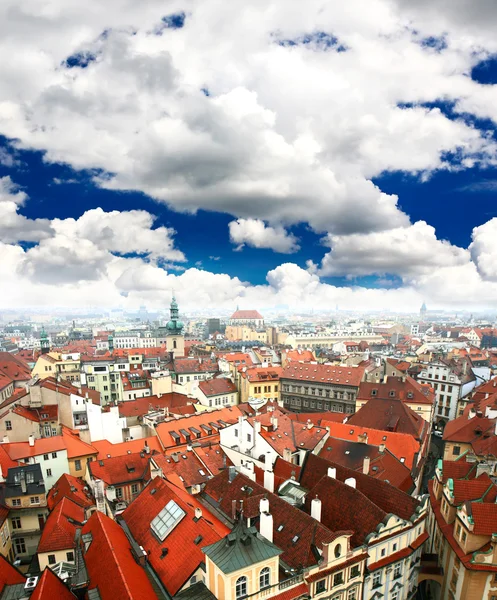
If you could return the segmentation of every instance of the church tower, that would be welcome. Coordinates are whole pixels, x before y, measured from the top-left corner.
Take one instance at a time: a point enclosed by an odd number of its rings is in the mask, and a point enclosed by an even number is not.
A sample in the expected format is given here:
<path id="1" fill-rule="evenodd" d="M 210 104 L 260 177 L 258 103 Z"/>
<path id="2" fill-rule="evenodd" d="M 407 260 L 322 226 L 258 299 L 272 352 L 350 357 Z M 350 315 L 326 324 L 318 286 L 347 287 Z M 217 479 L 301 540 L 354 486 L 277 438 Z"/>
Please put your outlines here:
<path id="1" fill-rule="evenodd" d="M 40 336 L 41 355 L 42 354 L 47 354 L 50 350 L 50 342 L 47 334 L 43 327 Z"/>
<path id="2" fill-rule="evenodd" d="M 427 308 L 425 303 L 423 301 L 423 303 L 420 310 L 420 317 L 423 321 L 426 318 Z"/>
<path id="3" fill-rule="evenodd" d="M 172 353 L 174 358 L 179 357 L 183 357 L 185 353 L 185 345 L 183 331 L 184 324 L 179 319 L 179 312 L 178 305 L 174 296 L 174 294 L 172 300 L 170 307 L 170 319 L 166 326 L 167 333 L 166 340 L 166 346 L 168 351 Z"/>

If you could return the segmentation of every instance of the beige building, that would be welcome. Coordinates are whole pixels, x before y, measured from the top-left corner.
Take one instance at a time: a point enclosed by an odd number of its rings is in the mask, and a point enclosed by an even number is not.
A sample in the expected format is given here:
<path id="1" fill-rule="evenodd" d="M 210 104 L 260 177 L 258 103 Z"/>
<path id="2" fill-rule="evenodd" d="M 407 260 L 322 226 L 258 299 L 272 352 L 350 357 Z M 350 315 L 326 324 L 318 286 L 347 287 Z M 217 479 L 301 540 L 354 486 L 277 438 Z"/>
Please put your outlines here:
<path id="1" fill-rule="evenodd" d="M 256 367 L 242 368 L 239 374 L 239 384 L 240 402 L 246 402 L 255 400 L 261 402 L 273 401 L 278 402 L 280 398 L 280 379 L 282 375 L 282 368 L 279 366 L 275 367 L 269 366 L 267 367 Z"/>

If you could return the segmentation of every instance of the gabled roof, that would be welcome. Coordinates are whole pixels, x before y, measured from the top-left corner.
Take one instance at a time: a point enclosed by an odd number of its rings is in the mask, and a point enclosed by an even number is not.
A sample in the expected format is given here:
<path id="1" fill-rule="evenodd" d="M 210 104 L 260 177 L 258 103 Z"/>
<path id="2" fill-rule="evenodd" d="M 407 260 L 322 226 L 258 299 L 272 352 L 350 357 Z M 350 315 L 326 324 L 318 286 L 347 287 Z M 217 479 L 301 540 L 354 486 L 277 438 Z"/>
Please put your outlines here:
<path id="1" fill-rule="evenodd" d="M 41 536 L 37 551 L 39 553 L 53 552 L 68 549 L 75 548 L 75 535 L 77 527 L 81 527 L 85 519 L 85 510 L 68 498 L 63 498 L 55 507 L 48 517 Z"/>
<path id="2" fill-rule="evenodd" d="M 132 454 L 106 459 L 93 461 L 88 464 L 88 468 L 91 475 L 94 479 L 101 479 L 108 485 L 114 485 L 127 483 L 140 480 L 143 481 L 148 480 L 150 475 L 149 468 L 149 461 L 150 455 L 143 453 L 134 453 Z"/>
<path id="3" fill-rule="evenodd" d="M 466 501 L 480 500 L 484 500 L 487 502 L 494 501 L 497 494 L 497 488 L 486 473 L 482 473 L 477 478 L 470 480 L 459 479 L 452 482 L 452 487 L 453 501 L 455 505 L 459 505 Z"/>
<path id="4" fill-rule="evenodd" d="M 25 458 L 32 457 L 59 451 L 66 451 L 66 446 L 62 435 L 45 438 L 39 438 L 34 440 L 34 445 L 32 446 L 27 442 L 17 442 L 2 444 L 12 460 L 21 460 Z"/>
<path id="5" fill-rule="evenodd" d="M 230 533 L 223 539 L 209 546 L 203 548 L 205 555 L 209 557 L 223 573 L 228 574 L 264 562 L 282 554 L 282 550 L 258 533 L 255 527 L 247 527 L 244 517 L 240 517 Z"/>
<path id="6" fill-rule="evenodd" d="M 45 405 L 38 408 L 32 408 L 21 405 L 17 405 L 12 410 L 12 412 L 34 422 L 57 421 L 58 419 L 58 405 Z"/>
<path id="7" fill-rule="evenodd" d="M 125 442 L 114 444 L 106 440 L 100 440 L 92 443 L 92 446 L 98 451 L 97 459 L 112 458 L 118 456 L 123 456 L 139 452 L 146 451 L 147 445 L 150 451 L 150 454 L 154 452 L 162 452 L 161 447 L 157 436 L 154 436 L 146 438 L 142 438 Z"/>
<path id="8" fill-rule="evenodd" d="M 471 418 L 466 414 L 448 422 L 444 430 L 443 440 L 453 442 L 470 443 L 482 439 L 486 436 L 492 438 L 495 434 L 497 419 L 491 419 L 481 416 L 475 416 Z"/>
<path id="9" fill-rule="evenodd" d="M 215 378 L 210 380 L 201 381 L 198 386 L 199 388 L 206 397 L 211 397 L 225 394 L 229 394 L 237 392 L 237 388 L 233 382 L 229 379 L 225 378 Z"/>
<path id="10" fill-rule="evenodd" d="M 81 479 L 66 473 L 61 476 L 50 490 L 47 497 L 48 508 L 52 510 L 63 498 L 67 497 L 75 503 L 84 508 L 95 505 L 95 502 L 87 484 Z"/>
<path id="11" fill-rule="evenodd" d="M 262 315 L 258 311 L 254 310 L 237 310 L 231 315 L 230 320 L 259 320 L 263 319 Z"/>
<path id="12" fill-rule="evenodd" d="M 172 483 L 181 487 L 190 487 L 194 485 L 199 485 L 206 482 L 212 476 L 210 472 L 192 451 L 187 451 L 180 452 L 172 452 L 168 455 L 158 454 L 152 456 L 152 459 L 157 466 L 162 469 L 163 477 Z"/>
<path id="13" fill-rule="evenodd" d="M 67 451 L 68 459 L 97 454 L 97 450 L 92 445 L 82 441 L 79 436 L 79 432 L 74 432 L 66 427 L 62 427 L 62 435 Z"/>
<path id="14" fill-rule="evenodd" d="M 29 381 L 31 378 L 31 371 L 25 362 L 9 352 L 0 352 L 0 372 L 13 381 Z"/>
<path id="15" fill-rule="evenodd" d="M 0 553 L 0 594 L 1 594 L 5 586 L 9 585 L 24 584 L 26 580 L 25 576 L 21 573 Z"/>
<path id="16" fill-rule="evenodd" d="M 233 519 L 233 506 L 240 506 L 240 501 L 243 501 L 243 514 L 245 518 L 250 518 L 257 528 L 260 514 L 260 500 L 266 498 L 269 502 L 269 511 L 273 518 L 273 543 L 283 551 L 281 558 L 286 564 L 293 568 L 305 567 L 317 564 L 319 555 L 318 550 L 322 550 L 323 544 L 331 542 L 340 535 L 353 532 L 335 531 L 330 531 L 326 526 L 275 494 L 270 493 L 265 488 L 241 474 L 237 474 L 230 483 L 229 472 L 224 471 L 209 481 L 204 489 L 203 495 L 208 497 L 211 502 L 215 502 L 218 507 L 228 519 Z"/>
<path id="17" fill-rule="evenodd" d="M 165 408 L 167 407 L 171 413 L 175 414 L 175 408 L 184 407 L 193 401 L 186 395 L 174 392 L 159 395 L 148 396 L 133 400 L 118 403 L 119 413 L 120 417 L 136 417 L 145 415 L 149 412 Z"/>
<path id="18" fill-rule="evenodd" d="M 136 542 L 144 548 L 148 555 L 148 560 L 170 594 L 175 595 L 204 561 L 202 547 L 217 542 L 230 531 L 194 497 L 159 478 L 154 478 L 123 513 L 122 517 L 128 526 Z M 151 523 L 172 499 L 185 514 L 162 542 L 152 532 Z M 195 508 L 201 509 L 202 515 L 199 519 L 195 515 Z"/>
<path id="19" fill-rule="evenodd" d="M 426 434 L 429 426 L 425 420 L 411 409 L 404 402 L 394 399 L 388 399 L 370 398 L 368 402 L 349 418 L 347 424 L 352 425 L 358 425 L 386 431 L 391 431 L 409 434 L 418 440 L 422 440 Z"/>
<path id="20" fill-rule="evenodd" d="M 206 373 L 216 373 L 219 369 L 217 361 L 204 358 L 175 358 L 173 369 L 176 374 Z"/>
<path id="21" fill-rule="evenodd" d="M 372 398 L 376 398 L 388 400 L 395 399 L 411 404 L 422 405 L 432 405 L 435 399 L 435 393 L 429 385 L 422 385 L 409 376 L 404 378 L 400 377 L 389 376 L 385 383 L 367 382 L 361 382 L 357 397 L 357 401 L 368 401 Z"/>
<path id="22" fill-rule="evenodd" d="M 253 361 L 249 353 L 233 352 L 229 353 L 223 353 L 219 354 L 219 359 L 223 359 L 228 362 L 236 365 L 253 366 Z"/>
<path id="23" fill-rule="evenodd" d="M 354 387 L 358 387 L 364 375 L 365 370 L 364 367 L 358 366 L 333 365 L 325 364 L 317 364 L 302 362 L 295 362 L 291 361 L 283 370 L 281 377 L 283 379 L 299 380 L 310 384 L 315 383 L 322 383 Z"/>
<path id="24" fill-rule="evenodd" d="M 42 574 L 34 591 L 30 596 L 30 600 L 75 600 L 76 597 L 50 568 L 46 567 Z"/>
<path id="25" fill-rule="evenodd" d="M 497 533 L 497 504 L 494 502 L 486 502 L 484 503 L 472 502 L 470 510 L 474 525 L 473 533 L 476 535 L 486 535 L 490 536 Z"/>
<path id="26" fill-rule="evenodd" d="M 97 510 L 90 518 L 83 528 L 81 535 L 86 536 L 91 533 L 91 540 L 88 548 L 84 554 L 84 559 L 90 580 L 89 591 L 98 588 L 101 600 L 151 600 L 158 599 L 144 570 L 133 557 L 131 546 L 122 528 L 114 521 Z M 101 568 L 104 562 L 106 568 Z"/>
<path id="27" fill-rule="evenodd" d="M 473 479 L 476 477 L 477 467 L 477 462 L 471 463 L 462 460 L 454 461 L 444 461 L 442 463 L 442 482 L 445 483 L 449 478 L 454 479 Z"/>
<path id="28" fill-rule="evenodd" d="M 241 377 L 251 382 L 251 383 L 258 382 L 278 381 L 282 376 L 283 371 L 282 367 L 276 366 L 259 367 L 255 366 L 250 367 L 238 366 L 238 372 L 240 373 Z"/>

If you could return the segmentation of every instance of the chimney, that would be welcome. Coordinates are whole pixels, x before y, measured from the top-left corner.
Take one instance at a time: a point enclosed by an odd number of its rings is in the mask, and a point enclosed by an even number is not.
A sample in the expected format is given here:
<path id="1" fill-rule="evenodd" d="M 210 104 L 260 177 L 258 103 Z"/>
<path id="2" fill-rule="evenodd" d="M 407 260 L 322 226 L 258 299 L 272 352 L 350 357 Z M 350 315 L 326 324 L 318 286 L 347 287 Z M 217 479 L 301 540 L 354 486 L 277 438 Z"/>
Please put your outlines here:
<path id="1" fill-rule="evenodd" d="M 313 425 L 312 421 L 309 419 L 308 418 L 306 425 L 308 430 L 312 429 Z"/>
<path id="2" fill-rule="evenodd" d="M 269 500 L 266 498 L 262 498 L 259 503 L 260 513 L 269 513 Z"/>
<path id="3" fill-rule="evenodd" d="M 283 451 L 283 460 L 284 460 L 291 463 L 292 461 L 292 453 L 290 449 L 286 448 Z"/>
<path id="4" fill-rule="evenodd" d="M 278 421 L 277 417 L 272 416 L 271 418 L 271 422 L 273 430 L 274 431 L 276 431 L 278 427 Z"/>
<path id="5" fill-rule="evenodd" d="M 311 502 L 311 517 L 320 522 L 321 520 L 321 512 L 322 504 L 320 499 L 316 496 Z"/>
<path id="6" fill-rule="evenodd" d="M 273 542 L 273 517 L 270 513 L 266 512 L 265 513 L 261 513 L 260 518 L 260 534 L 264 537 L 271 542 Z"/>
<path id="7" fill-rule="evenodd" d="M 367 444 L 368 442 L 368 437 L 367 433 L 363 433 L 358 435 L 358 442 L 361 443 Z"/>
<path id="8" fill-rule="evenodd" d="M 195 510 L 195 517 L 197 520 L 201 518 L 202 516 L 202 509 L 200 507 L 196 507 Z"/>
<path id="9" fill-rule="evenodd" d="M 7 435 L 5 435 L 4 437 L 3 435 L 2 443 L 9 443 L 9 439 Z"/>
<path id="10" fill-rule="evenodd" d="M 265 471 L 264 472 L 264 486 L 269 492 L 274 493 L 274 472 L 272 471 L 267 470 Z"/>
<path id="11" fill-rule="evenodd" d="M 236 468 L 233 466 L 229 466 L 228 469 L 228 474 L 229 482 L 232 483 L 236 476 Z"/>
<path id="12" fill-rule="evenodd" d="M 34 442 L 34 436 L 32 435 L 30 435 L 28 439 L 29 443 L 29 446 L 32 447 L 35 445 Z"/>
<path id="13" fill-rule="evenodd" d="M 364 457 L 363 466 L 363 473 L 367 475 L 369 474 L 370 466 L 370 458 L 368 457 Z"/>
<path id="14" fill-rule="evenodd" d="M 347 485 L 349 485 L 351 487 L 356 488 L 356 479 L 352 477 L 347 479 L 346 479 L 344 483 Z"/>
<path id="15" fill-rule="evenodd" d="M 379 451 L 380 453 L 384 453 L 386 448 L 386 445 L 383 443 L 382 442 L 379 446 Z"/>
<path id="16" fill-rule="evenodd" d="M 336 468 L 332 467 L 328 467 L 328 471 L 327 473 L 328 477 L 335 479 L 336 479 Z"/>
<path id="17" fill-rule="evenodd" d="M 255 420 L 254 423 L 254 431 L 256 434 L 260 433 L 261 429 L 261 422 L 257 420 Z"/>

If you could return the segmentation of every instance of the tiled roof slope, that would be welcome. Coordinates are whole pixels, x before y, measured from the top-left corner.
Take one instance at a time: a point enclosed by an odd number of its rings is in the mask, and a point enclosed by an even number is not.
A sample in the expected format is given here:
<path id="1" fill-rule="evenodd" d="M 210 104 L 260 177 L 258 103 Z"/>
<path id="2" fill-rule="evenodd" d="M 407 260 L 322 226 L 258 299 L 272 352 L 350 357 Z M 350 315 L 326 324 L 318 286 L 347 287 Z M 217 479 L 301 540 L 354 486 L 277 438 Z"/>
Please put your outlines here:
<path id="1" fill-rule="evenodd" d="M 310 383 L 323 383 L 344 385 L 345 386 L 358 387 L 364 375 L 364 367 L 354 366 L 318 364 L 299 362 L 290 362 L 283 370 L 281 379 L 287 379 L 298 380 Z"/>
<path id="2" fill-rule="evenodd" d="M 21 573 L 0 553 L 0 594 L 1 594 L 5 586 L 10 585 L 23 584 L 26 580 L 25 576 Z"/>
<path id="3" fill-rule="evenodd" d="M 63 498 L 56 506 L 47 518 L 38 547 L 37 553 L 53 552 L 76 547 L 74 539 L 77 527 L 82 525 L 85 519 L 85 512 L 83 508 L 67 498 Z"/>
<path id="4" fill-rule="evenodd" d="M 229 394 L 237 392 L 237 388 L 235 384 L 229 379 L 225 378 L 217 378 L 213 379 L 207 380 L 200 382 L 198 387 L 204 394 L 207 397 L 215 396 L 223 394 Z"/>
<path id="5" fill-rule="evenodd" d="M 119 456 L 112 458 L 93 461 L 88 464 L 89 470 L 93 478 L 102 480 L 109 485 L 115 485 L 140 480 L 147 480 L 149 477 L 149 455 L 144 453 L 135 453 L 129 455 Z"/>
<path id="6" fill-rule="evenodd" d="M 67 497 L 75 503 L 85 508 L 95 505 L 95 502 L 87 485 L 83 480 L 66 473 L 61 476 L 50 490 L 47 499 L 47 503 L 50 510 L 53 510 L 56 505 L 64 498 Z"/>
<path id="7" fill-rule="evenodd" d="M 85 563 L 90 579 L 89 590 L 98 588 L 101 600 L 156 600 L 157 597 L 145 572 L 133 557 L 130 544 L 122 528 L 114 521 L 97 510 L 90 518 L 83 528 L 82 535 L 91 533 L 91 542 L 84 556 Z M 105 568 L 101 568 L 105 560 Z"/>
<path id="8" fill-rule="evenodd" d="M 368 382 L 364 382 L 360 385 L 357 397 L 357 401 L 368 400 L 372 398 L 388 399 L 392 398 L 414 404 L 433 404 L 435 398 L 435 394 L 430 386 L 421 384 L 417 382 L 409 376 L 404 378 L 389 376 L 385 383 Z"/>
<path id="9" fill-rule="evenodd" d="M 258 311 L 254 310 L 237 310 L 231 315 L 230 319 L 237 320 L 241 319 L 250 320 L 259 320 L 263 319 L 262 315 Z"/>
<path id="10" fill-rule="evenodd" d="M 76 597 L 57 576 L 50 568 L 46 567 L 42 574 L 34 591 L 30 596 L 30 600 L 75 600 Z"/>
<path id="11" fill-rule="evenodd" d="M 205 560 L 201 547 L 221 540 L 229 531 L 216 517 L 208 512 L 195 498 L 159 478 L 154 478 L 121 515 L 137 543 L 143 546 L 148 555 L 148 560 L 170 594 L 175 595 Z M 150 524 L 171 499 L 187 514 L 161 543 L 152 532 Z M 202 517 L 195 519 L 195 508 L 202 509 Z M 164 554 L 163 549 L 168 549 Z"/>

